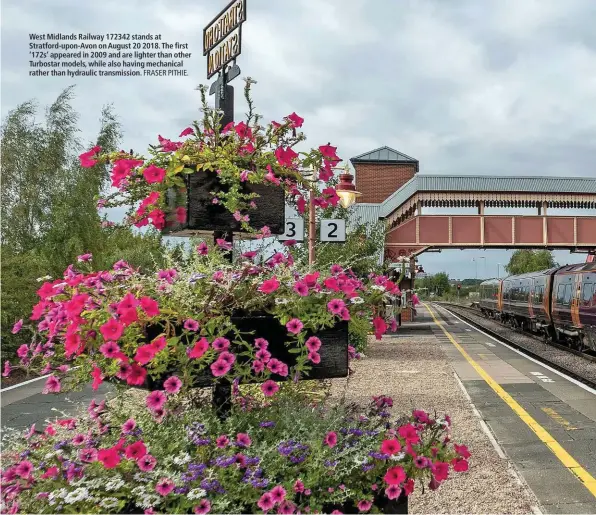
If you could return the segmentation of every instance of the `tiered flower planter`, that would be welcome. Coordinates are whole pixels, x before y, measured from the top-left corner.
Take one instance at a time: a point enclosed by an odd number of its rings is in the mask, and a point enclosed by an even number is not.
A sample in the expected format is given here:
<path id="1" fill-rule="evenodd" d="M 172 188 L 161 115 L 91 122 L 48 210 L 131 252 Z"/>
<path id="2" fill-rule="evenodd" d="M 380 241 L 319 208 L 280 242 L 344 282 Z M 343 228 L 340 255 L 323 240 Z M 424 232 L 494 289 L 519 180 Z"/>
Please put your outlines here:
<path id="1" fill-rule="evenodd" d="M 221 183 L 216 173 L 200 171 L 185 177 L 187 188 L 173 189 L 168 190 L 168 214 L 166 220 L 166 226 L 162 233 L 172 236 L 184 236 L 195 231 L 208 231 L 241 232 L 241 225 L 226 208 L 219 204 L 214 204 L 212 192 L 221 191 L 226 191 L 226 185 Z M 254 193 L 260 196 L 254 199 L 257 208 L 250 211 L 250 225 L 256 229 L 261 229 L 266 226 L 270 228 L 271 234 L 282 234 L 284 230 L 285 206 L 285 197 L 284 190 L 278 186 L 262 184 L 251 184 L 246 182 L 243 189 L 243 193 Z M 183 207 L 187 209 L 187 220 L 183 224 L 176 220 L 176 207 Z"/>

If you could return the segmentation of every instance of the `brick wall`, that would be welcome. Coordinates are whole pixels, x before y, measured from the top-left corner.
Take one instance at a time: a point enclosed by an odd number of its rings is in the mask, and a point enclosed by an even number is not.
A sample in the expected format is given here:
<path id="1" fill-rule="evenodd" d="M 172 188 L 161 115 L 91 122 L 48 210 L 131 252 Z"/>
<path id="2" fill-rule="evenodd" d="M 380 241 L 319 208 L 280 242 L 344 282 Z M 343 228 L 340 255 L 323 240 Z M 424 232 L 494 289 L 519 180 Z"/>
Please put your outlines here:
<path id="1" fill-rule="evenodd" d="M 415 175 L 417 166 L 413 163 L 389 164 L 363 163 L 354 163 L 355 175 L 355 183 L 357 191 L 363 194 L 358 198 L 358 202 L 365 203 L 381 203 Z"/>

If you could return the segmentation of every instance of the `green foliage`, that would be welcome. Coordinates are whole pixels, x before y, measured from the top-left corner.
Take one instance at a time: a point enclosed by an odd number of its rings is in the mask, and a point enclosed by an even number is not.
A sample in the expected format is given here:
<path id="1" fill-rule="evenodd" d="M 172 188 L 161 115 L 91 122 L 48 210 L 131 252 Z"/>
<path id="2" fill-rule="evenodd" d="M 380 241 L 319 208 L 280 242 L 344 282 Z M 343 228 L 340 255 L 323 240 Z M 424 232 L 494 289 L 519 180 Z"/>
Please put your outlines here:
<path id="1" fill-rule="evenodd" d="M 15 321 L 26 316 L 37 299 L 35 293 L 40 286 L 37 278 L 48 275 L 56 279 L 78 255 L 91 252 L 96 266 L 106 268 L 119 259 L 128 260 L 131 265 L 151 269 L 159 258 L 161 237 L 155 233 L 145 235 L 135 234 L 129 230 L 106 227 L 97 210 L 97 198 L 107 186 L 108 173 L 105 165 L 84 169 L 79 165 L 78 155 L 83 147 L 77 138 L 78 115 L 72 107 L 73 88 L 66 88 L 46 111 L 44 123 L 39 123 L 36 117 L 38 109 L 34 101 L 24 102 L 6 116 L 1 128 L 1 152 L 2 180 L 1 207 L 2 251 L 2 331 L 4 352 L 10 354 L 16 346 L 27 341 L 27 334 L 11 335 L 10 330 Z M 116 150 L 121 134 L 120 125 L 109 106 L 102 110 L 97 144 L 108 150 Z"/>
<path id="2" fill-rule="evenodd" d="M 415 279 L 415 289 L 427 288 L 429 294 L 433 293 L 436 295 L 441 296 L 449 294 L 451 290 L 451 286 L 449 282 L 449 277 L 447 273 L 443 272 L 439 272 L 439 273 L 419 279 Z"/>
<path id="3" fill-rule="evenodd" d="M 515 251 L 505 268 L 509 274 L 514 275 L 538 271 L 551 268 L 558 266 L 553 257 L 551 252 L 547 250 L 531 250 L 521 249 Z"/>

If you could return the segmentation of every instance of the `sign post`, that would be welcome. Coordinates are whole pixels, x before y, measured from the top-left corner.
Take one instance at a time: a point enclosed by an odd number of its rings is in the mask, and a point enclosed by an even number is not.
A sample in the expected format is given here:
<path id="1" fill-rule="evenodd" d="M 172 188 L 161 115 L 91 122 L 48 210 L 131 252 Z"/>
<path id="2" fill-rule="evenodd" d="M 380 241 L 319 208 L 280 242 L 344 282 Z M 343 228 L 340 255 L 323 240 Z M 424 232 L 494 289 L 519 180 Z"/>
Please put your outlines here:
<path id="1" fill-rule="evenodd" d="M 241 73 L 235 59 L 241 54 L 241 37 L 242 25 L 246 19 L 246 0 L 233 0 L 203 29 L 203 55 L 207 57 L 207 78 L 209 79 L 217 73 L 219 78 L 210 86 L 209 95 L 215 95 L 215 108 L 223 111 L 222 127 L 233 121 L 234 113 L 234 88 L 227 84 Z M 232 66 L 228 67 L 231 62 Z"/>
<path id="2" fill-rule="evenodd" d="M 220 122 L 222 127 L 234 121 L 234 88 L 227 84 L 240 74 L 240 69 L 236 63 L 236 58 L 241 54 L 241 33 L 242 25 L 246 19 L 246 0 L 233 0 L 203 29 L 203 55 L 207 57 L 207 80 L 216 74 L 219 78 L 210 86 L 209 95 L 215 94 L 215 108 L 224 112 Z M 232 401 L 232 384 L 228 381 L 217 381 L 213 390 L 212 402 L 221 418 L 227 417 L 231 411 Z M 231 231 L 214 231 L 214 242 L 221 239 L 233 244 L 233 235 Z M 231 262 L 233 258 L 233 250 L 227 253 Z M 228 66 L 231 62 L 233 66 Z"/>

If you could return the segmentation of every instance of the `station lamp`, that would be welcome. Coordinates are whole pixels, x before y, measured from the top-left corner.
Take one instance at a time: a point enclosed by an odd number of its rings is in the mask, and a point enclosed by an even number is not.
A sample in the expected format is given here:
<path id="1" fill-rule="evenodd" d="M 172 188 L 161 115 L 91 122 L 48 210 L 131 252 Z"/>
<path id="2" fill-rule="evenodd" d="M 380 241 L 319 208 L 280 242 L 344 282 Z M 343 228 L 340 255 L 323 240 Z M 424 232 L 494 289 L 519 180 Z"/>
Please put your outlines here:
<path id="1" fill-rule="evenodd" d="M 336 188 L 336 192 L 340 198 L 340 203 L 342 207 L 347 208 L 354 204 L 357 198 L 363 194 L 355 190 L 355 186 L 353 183 L 353 175 L 349 173 L 347 166 L 344 170 L 344 173 L 340 174 L 340 181 Z"/>

